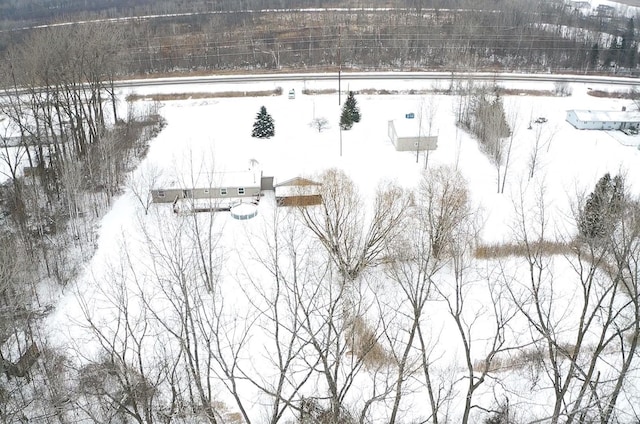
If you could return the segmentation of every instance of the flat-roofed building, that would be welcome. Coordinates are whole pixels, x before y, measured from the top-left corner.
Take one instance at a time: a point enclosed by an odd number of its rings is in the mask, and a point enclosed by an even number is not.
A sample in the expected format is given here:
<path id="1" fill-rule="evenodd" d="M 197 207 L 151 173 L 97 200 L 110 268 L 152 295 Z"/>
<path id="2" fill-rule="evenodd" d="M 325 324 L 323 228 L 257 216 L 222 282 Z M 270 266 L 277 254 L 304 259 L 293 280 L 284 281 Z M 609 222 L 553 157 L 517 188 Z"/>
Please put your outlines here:
<path id="1" fill-rule="evenodd" d="M 425 124 L 420 125 L 420 119 L 410 118 L 398 119 L 388 121 L 388 136 L 397 151 L 415 151 L 436 150 L 438 136 L 430 136 L 424 135 Z M 407 116 L 411 116 L 409 113 Z"/>
<path id="2" fill-rule="evenodd" d="M 567 110 L 566 121 L 573 125 L 576 129 L 607 130 L 632 129 L 637 130 L 640 125 L 640 111 L 628 111 L 624 110 L 620 111 L 584 110 Z"/>

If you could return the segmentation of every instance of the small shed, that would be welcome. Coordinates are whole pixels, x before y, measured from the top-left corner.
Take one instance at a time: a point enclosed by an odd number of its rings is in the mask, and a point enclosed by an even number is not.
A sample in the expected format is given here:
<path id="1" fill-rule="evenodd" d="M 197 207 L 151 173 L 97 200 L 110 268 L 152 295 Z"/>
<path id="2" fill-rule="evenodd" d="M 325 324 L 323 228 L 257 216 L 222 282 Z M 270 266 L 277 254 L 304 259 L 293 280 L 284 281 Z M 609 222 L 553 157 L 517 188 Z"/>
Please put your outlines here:
<path id="1" fill-rule="evenodd" d="M 638 129 L 640 125 L 640 111 L 628 111 L 624 110 L 620 111 L 584 110 L 567 110 L 566 121 L 578 129 L 603 130 Z"/>
<path id="2" fill-rule="evenodd" d="M 321 204 L 322 200 L 320 189 L 323 184 L 301 177 L 297 177 L 283 181 L 275 185 L 275 197 L 278 206 L 308 206 Z"/>
<path id="3" fill-rule="evenodd" d="M 152 198 L 154 203 L 172 203 L 180 199 L 217 199 L 221 201 L 228 199 L 234 199 L 260 196 L 262 181 L 262 173 L 258 170 L 242 171 L 201 174 L 195 177 L 175 178 L 165 181 L 151 190 Z"/>
<path id="4" fill-rule="evenodd" d="M 437 147 L 438 136 L 425 136 L 421 127 L 419 119 L 405 119 L 388 120 L 388 136 L 397 151 L 416 151 L 435 150 Z"/>

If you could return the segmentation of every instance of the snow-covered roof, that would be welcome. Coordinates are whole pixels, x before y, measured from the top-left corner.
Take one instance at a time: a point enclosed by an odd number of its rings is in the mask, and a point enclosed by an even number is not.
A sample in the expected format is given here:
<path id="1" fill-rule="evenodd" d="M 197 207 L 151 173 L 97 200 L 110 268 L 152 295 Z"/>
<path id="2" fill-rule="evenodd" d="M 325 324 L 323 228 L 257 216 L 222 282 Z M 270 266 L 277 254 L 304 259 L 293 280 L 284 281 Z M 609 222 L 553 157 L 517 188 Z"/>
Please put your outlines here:
<path id="1" fill-rule="evenodd" d="M 237 171 L 225 172 L 203 173 L 196 175 L 188 175 L 171 177 L 164 180 L 158 184 L 158 188 L 168 189 L 177 188 L 206 188 L 245 187 L 249 187 L 260 186 L 261 182 L 261 173 L 258 169 L 254 171 Z"/>
<path id="2" fill-rule="evenodd" d="M 584 122 L 640 122 L 640 111 L 614 111 L 592 110 L 571 110 L 567 112 L 574 112 L 578 120 Z"/>
<path id="3" fill-rule="evenodd" d="M 417 137 L 421 135 L 427 135 L 428 131 L 428 126 L 424 119 L 421 120 L 416 114 L 413 119 L 409 119 L 405 117 L 393 119 L 394 128 L 398 137 Z"/>
<path id="4" fill-rule="evenodd" d="M 275 185 L 275 192 L 278 197 L 285 196 L 283 197 L 297 196 L 316 195 L 320 193 L 320 188 L 322 184 L 302 177 L 296 177 L 282 182 Z"/>
<path id="5" fill-rule="evenodd" d="M 295 177 L 275 184 L 276 187 L 293 186 L 319 186 L 322 184 L 306 178 L 300 177 Z"/>

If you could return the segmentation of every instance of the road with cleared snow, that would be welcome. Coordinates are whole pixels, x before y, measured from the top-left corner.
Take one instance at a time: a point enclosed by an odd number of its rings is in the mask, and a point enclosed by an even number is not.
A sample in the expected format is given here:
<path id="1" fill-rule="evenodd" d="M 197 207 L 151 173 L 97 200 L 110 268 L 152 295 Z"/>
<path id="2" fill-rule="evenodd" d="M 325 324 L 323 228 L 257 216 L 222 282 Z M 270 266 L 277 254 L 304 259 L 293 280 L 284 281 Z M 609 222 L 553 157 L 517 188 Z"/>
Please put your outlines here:
<path id="1" fill-rule="evenodd" d="M 593 76 L 581 75 L 496 73 L 438 72 L 356 72 L 341 72 L 340 77 L 343 81 L 366 80 L 466 80 L 486 81 L 557 82 L 565 82 L 622 85 L 640 85 L 640 79 L 627 77 Z M 119 88 L 164 85 L 201 84 L 234 83 L 291 81 L 328 80 L 337 81 L 339 77 L 337 72 L 331 73 L 283 74 L 206 76 L 190 77 L 156 78 L 119 81 L 114 84 Z"/>

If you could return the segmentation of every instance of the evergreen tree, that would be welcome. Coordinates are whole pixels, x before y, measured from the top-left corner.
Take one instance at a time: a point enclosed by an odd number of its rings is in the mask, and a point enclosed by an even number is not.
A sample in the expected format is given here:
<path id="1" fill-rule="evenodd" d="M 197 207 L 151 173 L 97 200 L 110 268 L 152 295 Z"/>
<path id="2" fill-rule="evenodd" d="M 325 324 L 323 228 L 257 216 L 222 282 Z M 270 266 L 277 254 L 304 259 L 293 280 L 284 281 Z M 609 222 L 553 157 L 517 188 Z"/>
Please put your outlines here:
<path id="1" fill-rule="evenodd" d="M 261 106 L 260 110 L 253 125 L 252 137 L 263 138 L 269 138 L 275 135 L 274 119 L 268 113 L 265 106 Z"/>
<path id="2" fill-rule="evenodd" d="M 340 128 L 343 130 L 349 130 L 352 128 L 353 124 L 350 113 L 349 112 L 346 108 L 346 103 L 342 110 L 342 112 L 340 118 Z"/>
<path id="3" fill-rule="evenodd" d="M 344 103 L 340 119 L 340 125 L 341 129 L 346 130 L 351 129 L 354 123 L 358 123 L 360 121 L 361 117 L 360 111 L 356 101 L 354 93 L 350 91 L 347 99 Z"/>
<path id="4" fill-rule="evenodd" d="M 361 116 L 359 108 L 353 92 L 351 90 L 348 95 L 348 97 L 345 103 L 346 108 L 350 111 L 351 117 L 353 122 L 356 123 L 360 122 Z"/>
<path id="5" fill-rule="evenodd" d="M 598 43 L 594 43 L 592 46 L 589 56 L 589 66 L 591 70 L 595 70 L 598 68 L 599 58 L 599 48 Z"/>
<path id="6" fill-rule="evenodd" d="M 626 29 L 622 37 L 621 47 L 621 56 L 620 65 L 629 68 L 635 68 L 637 60 L 636 55 L 635 28 L 635 26 L 633 18 L 629 18 Z"/>
<path id="7" fill-rule="evenodd" d="M 589 196 L 579 217 L 578 227 L 581 235 L 588 239 L 598 239 L 602 238 L 611 232 L 614 228 L 619 220 L 624 200 L 624 189 L 622 177 L 618 175 L 612 179 L 609 173 L 606 173 L 597 183 L 593 191 Z"/>

